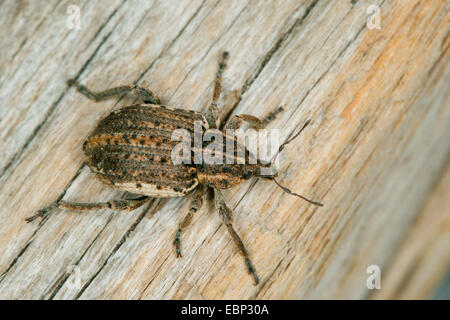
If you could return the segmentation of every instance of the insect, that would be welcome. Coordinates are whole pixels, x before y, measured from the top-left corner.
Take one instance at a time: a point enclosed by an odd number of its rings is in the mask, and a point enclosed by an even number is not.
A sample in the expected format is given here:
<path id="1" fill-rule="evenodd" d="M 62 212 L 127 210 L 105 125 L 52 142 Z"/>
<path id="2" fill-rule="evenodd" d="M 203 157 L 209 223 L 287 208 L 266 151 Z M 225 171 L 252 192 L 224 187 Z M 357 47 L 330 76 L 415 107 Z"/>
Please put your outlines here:
<path id="1" fill-rule="evenodd" d="M 205 114 L 187 110 L 171 108 L 161 105 L 160 99 L 151 91 L 136 85 L 122 86 L 96 93 L 72 79 L 68 81 L 68 86 L 74 86 L 81 94 L 94 101 L 98 101 L 119 95 L 130 93 L 144 103 L 120 108 L 102 119 L 85 141 L 83 147 L 90 169 L 105 183 L 119 190 L 137 194 L 133 199 L 111 200 L 106 202 L 88 203 L 69 202 L 58 200 L 25 220 L 30 222 L 39 217 L 46 217 L 53 209 L 60 208 L 78 210 L 94 210 L 107 208 L 119 211 L 129 211 L 139 208 L 152 198 L 166 198 L 192 195 L 191 203 L 187 213 L 178 226 L 173 243 L 177 257 L 181 257 L 181 236 L 192 220 L 194 213 L 200 209 L 207 188 L 213 189 L 215 205 L 222 220 L 244 260 L 248 273 L 253 276 L 255 286 L 259 281 L 255 268 L 251 261 L 247 250 L 232 224 L 232 211 L 225 202 L 221 190 L 232 187 L 253 176 L 271 179 L 286 192 L 299 197 L 316 205 L 323 205 L 297 194 L 282 186 L 275 179 L 277 173 L 263 174 L 261 169 L 271 165 L 259 163 L 250 164 L 248 160 L 253 155 L 245 149 L 245 164 L 239 164 L 238 160 L 231 164 L 194 164 L 173 164 L 171 153 L 177 142 L 171 139 L 173 131 L 182 128 L 193 132 L 195 122 L 200 123 L 202 132 L 214 128 L 221 129 L 226 138 L 225 129 L 238 129 L 244 121 L 258 129 L 264 128 L 283 109 L 279 108 L 262 120 L 250 115 L 235 115 L 223 127 L 219 122 L 219 112 L 217 104 L 221 91 L 222 76 L 229 54 L 225 51 L 221 56 L 216 75 L 212 101 Z M 295 136 L 280 146 L 278 153 L 307 126 L 309 120 Z M 208 146 L 201 144 L 201 151 Z"/>

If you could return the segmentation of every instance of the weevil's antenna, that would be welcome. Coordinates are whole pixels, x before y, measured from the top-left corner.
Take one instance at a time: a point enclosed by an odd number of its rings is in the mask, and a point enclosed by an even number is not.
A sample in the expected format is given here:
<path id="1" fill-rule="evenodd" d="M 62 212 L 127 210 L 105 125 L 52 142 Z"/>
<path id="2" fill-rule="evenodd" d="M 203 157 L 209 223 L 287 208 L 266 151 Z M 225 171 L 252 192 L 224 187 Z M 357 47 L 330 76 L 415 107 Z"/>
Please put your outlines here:
<path id="1" fill-rule="evenodd" d="M 299 194 L 293 192 L 289 189 L 288 188 L 283 186 L 276 180 L 274 176 L 268 178 L 274 181 L 278 187 L 279 187 L 285 192 L 291 195 L 297 196 L 298 197 L 312 204 L 319 206 L 323 206 L 323 204 L 319 202 L 311 200 Z M 292 137 L 282 144 L 280 146 L 274 158 L 271 163 L 271 167 L 279 154 L 284 148 L 284 147 L 298 137 L 305 128 L 311 123 L 311 119 L 308 119 L 300 130 Z"/>
<path id="2" fill-rule="evenodd" d="M 299 132 L 295 134 L 292 138 L 288 139 L 287 141 L 280 145 L 279 149 L 275 157 L 276 158 L 280 152 L 284 149 L 284 147 L 298 137 L 302 132 L 311 122 L 311 121 L 312 120 L 308 119 L 303 126 L 299 131 Z"/>

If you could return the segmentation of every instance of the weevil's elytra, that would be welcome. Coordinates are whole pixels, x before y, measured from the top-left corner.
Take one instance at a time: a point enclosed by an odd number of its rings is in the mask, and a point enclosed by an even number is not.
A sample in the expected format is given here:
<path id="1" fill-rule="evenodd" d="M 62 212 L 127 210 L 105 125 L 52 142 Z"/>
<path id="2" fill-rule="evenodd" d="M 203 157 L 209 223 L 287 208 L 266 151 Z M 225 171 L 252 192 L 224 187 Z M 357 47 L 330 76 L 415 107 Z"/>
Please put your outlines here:
<path id="1" fill-rule="evenodd" d="M 244 260 L 248 273 L 252 275 L 256 286 L 259 280 L 247 250 L 232 224 L 232 210 L 227 206 L 220 190 L 230 188 L 253 176 L 271 179 L 286 192 L 297 196 L 316 205 L 322 205 L 292 192 L 279 184 L 275 179 L 276 174 L 263 175 L 261 169 L 267 165 L 248 161 L 254 156 L 243 146 L 236 144 L 236 153 L 239 148 L 244 148 L 244 154 L 240 156 L 244 163 L 239 165 L 237 153 L 232 154 L 234 164 L 212 164 L 202 163 L 174 164 L 170 153 L 178 142 L 172 140 L 172 133 L 180 128 L 194 133 L 196 123 L 200 123 L 202 132 L 215 128 L 221 128 L 217 103 L 220 94 L 222 75 L 229 53 L 223 52 L 216 76 L 212 102 L 205 114 L 187 110 L 172 108 L 161 105 L 159 98 L 150 90 L 133 85 L 119 87 L 95 93 L 73 79 L 68 81 L 68 86 L 75 86 L 79 92 L 95 102 L 129 92 L 145 103 L 122 107 L 102 119 L 83 144 L 83 150 L 87 158 L 90 169 L 105 183 L 119 190 L 136 194 L 135 198 L 123 200 L 111 200 L 107 202 L 84 203 L 57 201 L 26 220 L 28 222 L 47 215 L 55 208 L 63 208 L 77 210 L 93 210 L 107 208 L 119 211 L 130 211 L 142 206 L 151 198 L 164 198 L 185 196 L 192 194 L 190 209 L 178 226 L 173 243 L 177 257 L 181 257 L 181 234 L 191 222 L 194 213 L 200 209 L 206 187 L 214 190 L 215 204 L 221 218 Z M 250 115 L 233 116 L 223 129 L 238 129 L 244 120 L 258 129 L 264 128 L 283 109 L 279 108 L 262 120 Z M 233 145 L 236 141 L 222 130 L 224 148 L 231 138 Z M 309 122 L 309 120 L 295 136 L 280 146 L 279 151 L 301 133 Z M 231 156 L 225 153 L 217 154 L 222 160 Z M 207 144 L 202 143 L 200 147 L 204 152 L 208 152 Z"/>

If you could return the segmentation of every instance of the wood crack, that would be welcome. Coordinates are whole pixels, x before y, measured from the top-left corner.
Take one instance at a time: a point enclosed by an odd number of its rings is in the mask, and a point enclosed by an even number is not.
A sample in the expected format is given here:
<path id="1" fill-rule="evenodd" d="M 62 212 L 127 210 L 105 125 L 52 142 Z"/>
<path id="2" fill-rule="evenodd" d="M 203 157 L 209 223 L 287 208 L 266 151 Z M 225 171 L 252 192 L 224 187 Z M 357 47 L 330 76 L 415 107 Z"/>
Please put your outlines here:
<path id="1" fill-rule="evenodd" d="M 184 7 L 172 2 L 150 2 L 144 7 L 129 0 L 117 0 L 110 4 L 81 4 L 82 29 L 74 31 L 64 28 L 71 16 L 63 2 L 49 6 L 21 5 L 0 1 L 1 11 L 12 31 L 5 30 L 7 71 L 0 81 L 12 90 L 3 90 L 4 98 L 27 112 L 24 118 L 17 109 L 8 113 L 3 134 L 9 152 L 0 168 L 3 195 L 1 241 L 7 246 L 0 269 L 0 296 L 6 299 L 165 299 L 170 298 L 221 299 L 366 298 L 429 297 L 448 259 L 443 216 L 435 213 L 445 212 L 449 173 L 438 171 L 449 162 L 448 126 L 450 115 L 446 108 L 449 41 L 445 7 L 441 2 L 393 2 L 378 0 L 371 4 L 360 1 L 331 2 L 315 0 L 289 0 L 280 7 L 251 0 L 228 2 L 197 0 Z M 318 126 L 286 150 L 278 169 L 281 183 L 326 203 L 320 210 L 290 197 L 266 180 L 252 179 L 225 193 L 235 218 L 235 225 L 261 277 L 258 287 L 251 285 L 242 262 L 215 209 L 210 194 L 203 209 L 194 216 L 195 227 L 185 230 L 186 258 L 175 260 L 170 243 L 176 225 L 166 226 L 165 221 L 173 221 L 187 206 L 186 199 L 153 199 L 131 214 L 102 210 L 99 226 L 90 224 L 90 219 L 77 219 L 71 230 L 64 212 L 56 211 L 28 226 L 23 220 L 42 204 L 53 203 L 56 198 L 81 198 L 107 190 L 107 198 L 125 199 L 133 195 L 105 189 L 80 159 L 74 165 L 63 151 L 77 149 L 66 137 L 83 137 L 89 128 L 82 123 L 86 110 L 67 106 L 74 96 L 59 79 L 47 82 L 60 64 L 81 82 L 100 83 L 106 79 L 95 71 L 110 62 L 104 73 L 108 82 L 127 77 L 129 84 L 143 84 L 145 79 L 167 87 L 166 98 L 187 97 L 201 111 L 209 101 L 210 77 L 216 66 L 216 51 L 228 49 L 236 59 L 224 73 L 225 84 L 235 78 L 233 91 L 225 90 L 220 100 L 222 125 L 234 115 L 258 107 L 258 114 L 268 114 L 281 97 L 289 111 L 275 125 L 284 129 L 279 143 L 294 136 L 307 117 Z M 361 287 L 361 275 L 369 264 L 379 264 L 385 275 L 384 289 L 373 294 Z M 132 101 L 133 97 L 118 95 L 107 109 L 115 110 Z M 165 241 L 148 242 L 144 235 L 153 234 L 157 226 Z M 381 28 L 365 28 L 366 21 L 375 23 L 379 13 Z M 442 184 L 429 197 L 428 192 L 440 175 Z M 49 167 L 40 160 L 47 154 L 56 167 Z M 411 268 L 425 253 L 427 262 Z M 48 48 L 58 48 L 57 58 L 49 54 Z M 111 32 L 100 50 L 97 45 Z M 70 117 L 74 126 L 63 126 Z M 372 14 L 365 9 L 374 4 Z M 47 49 L 38 49 L 47 42 Z"/>
<path id="2" fill-rule="evenodd" d="M 331 69 L 343 54 L 349 47 L 359 36 L 361 32 L 365 29 L 365 24 L 364 24 L 357 33 L 355 37 L 350 41 L 349 42 L 339 54 L 335 60 L 334 60 L 330 66 L 319 78 L 307 92 L 303 98 L 298 105 L 296 109 L 298 109 L 303 102 L 304 102 L 306 98 L 310 93 L 318 84 L 323 78 Z M 258 291 L 255 295 L 254 297 L 258 296 L 261 291 L 262 291 L 268 280 L 265 280 L 261 285 Z M 282 258 L 277 265 L 271 273 L 271 277 L 272 276 L 281 264 L 283 260 Z M 294 129 L 288 136 L 292 136 L 292 135 L 296 129 L 295 127 Z M 359 136 L 362 130 L 363 129 L 359 130 L 357 135 Z M 289 250 L 291 249 L 290 247 Z"/>
<path id="3" fill-rule="evenodd" d="M 0 283 L 1 283 L 7 274 L 15 265 L 20 258 L 27 250 L 30 245 L 33 241 L 31 240 L 29 240 L 19 253 L 13 260 L 7 268 L 0 276 Z M 36 233 L 36 230 L 30 238 L 31 239 L 33 238 Z"/>

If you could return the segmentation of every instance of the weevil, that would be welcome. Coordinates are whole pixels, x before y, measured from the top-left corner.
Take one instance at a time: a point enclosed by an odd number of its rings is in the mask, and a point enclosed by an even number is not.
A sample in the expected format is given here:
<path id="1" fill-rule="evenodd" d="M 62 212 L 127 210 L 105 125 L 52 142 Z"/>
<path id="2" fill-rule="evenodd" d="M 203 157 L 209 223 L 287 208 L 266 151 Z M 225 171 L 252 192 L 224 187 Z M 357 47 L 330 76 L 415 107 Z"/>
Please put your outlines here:
<path id="1" fill-rule="evenodd" d="M 75 79 L 68 80 L 67 84 L 74 87 L 87 98 L 96 102 L 115 96 L 130 93 L 143 103 L 122 107 L 102 119 L 83 144 L 83 150 L 87 158 L 87 164 L 100 180 L 116 189 L 137 195 L 133 199 L 111 200 L 106 202 L 82 203 L 58 200 L 49 206 L 42 209 L 25 221 L 30 222 L 39 217 L 44 217 L 57 208 L 77 210 L 95 210 L 107 208 L 118 211 L 129 211 L 139 208 L 152 198 L 167 198 L 193 195 L 188 212 L 178 225 L 173 242 L 177 258 L 181 256 L 181 236 L 192 220 L 194 213 L 201 208 L 204 196 L 208 188 L 213 190 L 216 208 L 222 220 L 244 260 L 248 273 L 253 276 L 255 286 L 260 282 L 248 252 L 232 223 L 232 211 L 225 202 L 221 190 L 230 188 L 254 176 L 271 179 L 285 192 L 299 197 L 315 205 L 322 206 L 319 202 L 313 201 L 293 192 L 278 183 L 276 179 L 277 173 L 263 174 L 261 169 L 272 165 L 267 163 L 250 164 L 249 159 L 252 155 L 245 147 L 244 163 L 235 160 L 232 164 L 224 163 L 220 164 L 190 163 L 173 164 L 171 152 L 177 142 L 171 139 L 173 131 L 182 128 L 193 132 L 195 122 L 201 123 L 202 133 L 209 129 L 219 129 L 226 136 L 225 129 L 238 129 L 244 121 L 257 129 L 265 128 L 283 108 L 278 108 L 262 120 L 250 115 L 235 115 L 225 125 L 221 125 L 219 116 L 218 101 L 221 91 L 222 76 L 229 56 L 228 52 L 224 52 L 221 56 L 215 79 L 212 101 L 205 113 L 167 107 L 161 104 L 160 99 L 152 91 L 134 84 L 110 89 L 100 92 L 94 92 L 82 85 Z M 297 134 L 279 147 L 278 153 L 308 125 L 308 120 Z"/>

